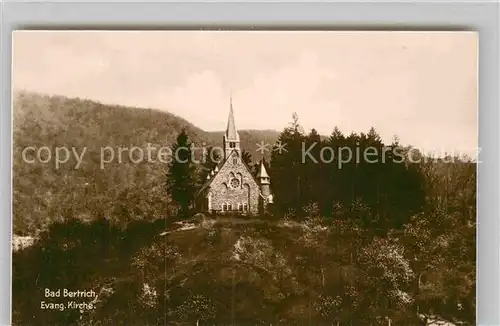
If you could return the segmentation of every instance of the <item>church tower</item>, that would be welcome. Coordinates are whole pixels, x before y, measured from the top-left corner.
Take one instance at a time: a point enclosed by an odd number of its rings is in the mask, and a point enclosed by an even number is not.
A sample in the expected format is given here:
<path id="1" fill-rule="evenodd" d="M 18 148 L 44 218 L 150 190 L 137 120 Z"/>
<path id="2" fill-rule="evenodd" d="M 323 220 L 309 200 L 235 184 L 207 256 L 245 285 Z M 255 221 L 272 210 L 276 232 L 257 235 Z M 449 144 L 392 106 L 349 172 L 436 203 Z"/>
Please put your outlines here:
<path id="1" fill-rule="evenodd" d="M 230 108 L 227 127 L 226 131 L 223 137 L 224 156 L 224 160 L 228 158 L 230 154 L 233 150 L 237 150 L 238 156 L 241 156 L 240 144 L 240 140 L 239 135 L 236 129 L 232 101 L 232 96 L 230 99 Z"/>
<path id="2" fill-rule="evenodd" d="M 260 168 L 257 175 L 253 175 L 252 171 L 242 159 L 242 150 L 240 146 L 240 136 L 236 128 L 232 102 L 232 98 L 230 96 L 229 114 L 227 123 L 227 127 L 223 135 L 223 153 L 220 154 L 224 157 L 223 163 L 218 165 L 208 174 L 206 182 L 201 186 L 196 195 L 195 200 L 196 208 L 200 211 L 219 214 L 242 215 L 258 215 L 265 216 L 271 208 L 269 204 L 273 203 L 273 197 L 270 187 L 270 178 L 262 161 L 260 164 Z"/>

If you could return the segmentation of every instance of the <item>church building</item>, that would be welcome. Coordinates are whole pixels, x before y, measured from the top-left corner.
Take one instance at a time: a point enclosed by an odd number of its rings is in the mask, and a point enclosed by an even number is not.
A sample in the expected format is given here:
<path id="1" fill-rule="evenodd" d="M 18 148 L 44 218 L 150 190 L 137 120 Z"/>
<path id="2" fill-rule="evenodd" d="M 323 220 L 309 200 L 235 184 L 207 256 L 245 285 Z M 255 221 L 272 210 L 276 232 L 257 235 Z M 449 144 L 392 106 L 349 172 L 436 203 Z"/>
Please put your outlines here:
<path id="1" fill-rule="evenodd" d="M 241 156 L 240 139 L 235 123 L 233 108 L 231 99 L 230 104 L 229 116 L 226 130 L 223 136 L 223 157 L 220 163 L 208 174 L 207 179 L 196 195 L 195 204 L 198 211 L 204 212 L 217 213 L 236 212 L 241 214 L 250 215 L 261 214 L 265 212 L 269 204 L 273 202 L 273 197 L 270 190 L 270 178 L 262 162 L 261 163 L 257 176 L 252 175 L 250 169 L 243 161 Z"/>

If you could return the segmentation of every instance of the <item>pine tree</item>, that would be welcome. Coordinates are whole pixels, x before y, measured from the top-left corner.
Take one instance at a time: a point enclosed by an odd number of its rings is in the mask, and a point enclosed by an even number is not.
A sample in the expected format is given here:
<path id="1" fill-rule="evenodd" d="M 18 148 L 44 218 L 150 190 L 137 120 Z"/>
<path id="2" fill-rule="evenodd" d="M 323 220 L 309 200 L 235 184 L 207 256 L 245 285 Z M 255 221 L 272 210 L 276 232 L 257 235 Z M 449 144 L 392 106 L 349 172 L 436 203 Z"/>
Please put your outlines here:
<path id="1" fill-rule="evenodd" d="M 217 151 L 217 148 L 215 148 L 211 146 L 212 147 L 208 147 L 205 153 L 203 161 L 202 160 L 202 165 L 200 179 L 200 183 L 202 184 L 206 181 L 207 177 L 211 172 L 222 160 L 222 155 L 221 151 Z"/>
<path id="2" fill-rule="evenodd" d="M 309 134 L 305 138 L 305 148 L 311 148 L 310 153 L 314 159 L 308 159 L 302 162 L 304 171 L 304 177 L 302 189 L 302 200 L 304 204 L 318 204 L 321 208 L 322 211 L 329 186 L 327 185 L 324 170 L 325 162 L 331 159 L 329 154 L 322 156 L 321 151 L 323 144 L 320 136 L 314 127 Z"/>
<path id="3" fill-rule="evenodd" d="M 169 169 L 167 187 L 172 199 L 179 205 L 181 215 L 185 216 L 189 211 L 190 206 L 193 202 L 195 189 L 194 169 L 191 152 L 191 145 L 185 130 L 182 130 L 178 136 L 177 141 L 172 147 L 173 159 Z"/>
<path id="4" fill-rule="evenodd" d="M 251 155 L 248 151 L 244 150 L 242 150 L 241 157 L 243 162 L 249 167 L 251 166 L 252 160 Z"/>
<path id="5" fill-rule="evenodd" d="M 295 209 L 297 212 L 301 207 L 302 201 L 301 194 L 304 190 L 302 186 L 304 181 L 303 175 L 305 170 L 302 161 L 302 143 L 304 140 L 303 130 L 298 121 L 298 116 L 294 112 L 292 124 L 289 127 L 284 129 L 280 135 L 271 155 L 270 173 L 273 181 L 273 190 L 278 203 L 278 208 L 285 212 L 289 209 Z"/>

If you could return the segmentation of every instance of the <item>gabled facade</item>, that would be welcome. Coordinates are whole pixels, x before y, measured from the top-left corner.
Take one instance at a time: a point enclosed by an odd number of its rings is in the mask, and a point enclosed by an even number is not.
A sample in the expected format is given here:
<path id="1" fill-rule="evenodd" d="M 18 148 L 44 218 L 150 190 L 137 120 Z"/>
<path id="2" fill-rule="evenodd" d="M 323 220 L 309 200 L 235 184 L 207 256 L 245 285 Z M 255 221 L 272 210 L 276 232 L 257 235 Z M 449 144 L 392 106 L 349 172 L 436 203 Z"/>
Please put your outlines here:
<path id="1" fill-rule="evenodd" d="M 241 214 L 254 215 L 264 212 L 268 203 L 272 202 L 272 196 L 270 190 L 270 179 L 262 163 L 257 179 L 253 176 L 248 167 L 243 161 L 241 157 L 240 138 L 236 128 L 232 103 L 230 100 L 230 109 L 226 131 L 223 137 L 223 160 L 215 169 L 208 174 L 207 180 L 198 192 L 195 201 L 196 207 L 198 211 L 217 213 L 236 212 Z"/>

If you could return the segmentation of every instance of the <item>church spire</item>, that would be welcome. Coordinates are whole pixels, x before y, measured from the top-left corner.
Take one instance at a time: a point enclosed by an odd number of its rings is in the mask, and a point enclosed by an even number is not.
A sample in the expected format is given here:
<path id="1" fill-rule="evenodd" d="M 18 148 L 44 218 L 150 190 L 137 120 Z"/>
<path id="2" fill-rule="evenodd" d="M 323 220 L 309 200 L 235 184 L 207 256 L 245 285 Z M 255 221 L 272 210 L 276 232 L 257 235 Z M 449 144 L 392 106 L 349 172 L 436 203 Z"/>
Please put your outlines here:
<path id="1" fill-rule="evenodd" d="M 226 131 L 223 137 L 224 151 L 224 155 L 225 153 L 224 159 L 227 159 L 233 151 L 237 151 L 238 155 L 240 155 L 240 140 L 239 135 L 236 129 L 233 109 L 232 100 L 232 96 L 230 96 L 230 107 L 228 120 L 227 127 Z"/>
<path id="2" fill-rule="evenodd" d="M 228 140 L 239 141 L 239 136 L 236 130 L 233 107 L 232 102 L 232 96 L 230 96 L 230 108 L 227 126 L 226 133 L 226 139 Z"/>

